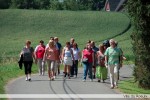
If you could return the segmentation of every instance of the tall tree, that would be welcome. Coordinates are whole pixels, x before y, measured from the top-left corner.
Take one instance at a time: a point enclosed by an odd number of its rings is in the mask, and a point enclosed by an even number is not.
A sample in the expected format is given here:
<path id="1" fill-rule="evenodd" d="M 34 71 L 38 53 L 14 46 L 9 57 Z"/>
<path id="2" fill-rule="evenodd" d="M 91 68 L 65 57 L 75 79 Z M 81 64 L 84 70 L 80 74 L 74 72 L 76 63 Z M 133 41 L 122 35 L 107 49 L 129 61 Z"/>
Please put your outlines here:
<path id="1" fill-rule="evenodd" d="M 147 89 L 150 89 L 150 1 L 148 0 L 128 0 L 128 11 L 132 19 L 133 24 L 134 28 L 134 30 L 131 36 L 131 37 L 133 41 L 133 46 L 135 57 L 135 68 L 134 73 L 135 79 L 138 83 L 140 87 Z"/>
<path id="2" fill-rule="evenodd" d="M 6 9 L 10 7 L 11 1 L 12 0 L 0 0 L 0 9 Z"/>

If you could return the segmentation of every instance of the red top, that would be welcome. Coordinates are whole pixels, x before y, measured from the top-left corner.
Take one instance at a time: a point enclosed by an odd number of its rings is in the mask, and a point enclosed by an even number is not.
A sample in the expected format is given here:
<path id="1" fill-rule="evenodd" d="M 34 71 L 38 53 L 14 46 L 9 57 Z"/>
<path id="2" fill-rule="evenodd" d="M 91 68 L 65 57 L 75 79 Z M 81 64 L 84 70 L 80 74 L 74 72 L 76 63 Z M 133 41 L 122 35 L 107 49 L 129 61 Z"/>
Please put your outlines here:
<path id="1" fill-rule="evenodd" d="M 83 56 L 83 58 L 88 58 L 88 62 L 91 63 L 93 62 L 92 55 L 94 51 L 92 49 L 89 51 L 86 49 L 85 48 L 82 52 Z"/>
<path id="2" fill-rule="evenodd" d="M 39 45 L 37 48 L 36 54 L 37 58 L 43 58 L 45 51 L 45 46 L 43 46 Z"/>

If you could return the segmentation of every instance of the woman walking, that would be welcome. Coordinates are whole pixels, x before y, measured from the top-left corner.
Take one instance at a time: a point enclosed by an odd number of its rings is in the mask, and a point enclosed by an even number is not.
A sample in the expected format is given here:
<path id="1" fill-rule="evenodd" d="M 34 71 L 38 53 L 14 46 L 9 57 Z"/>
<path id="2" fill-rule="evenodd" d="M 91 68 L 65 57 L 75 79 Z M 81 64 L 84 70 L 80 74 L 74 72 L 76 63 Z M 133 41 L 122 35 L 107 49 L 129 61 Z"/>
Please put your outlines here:
<path id="1" fill-rule="evenodd" d="M 31 71 L 33 60 L 34 57 L 35 59 L 34 55 L 34 51 L 33 47 L 30 47 L 31 43 L 31 41 L 27 40 L 24 47 L 21 52 L 20 54 L 20 58 L 22 54 L 23 56 L 23 60 L 25 72 L 26 78 L 25 80 L 27 81 L 31 81 Z"/>
<path id="2" fill-rule="evenodd" d="M 115 86 L 117 89 L 118 85 L 118 68 L 121 63 L 122 65 L 122 51 L 121 53 L 120 49 L 117 48 L 114 40 L 112 39 L 110 39 L 109 44 L 110 42 L 110 47 L 107 48 L 105 54 L 105 65 L 108 66 L 109 74 L 110 72 L 110 78 L 111 88 L 112 90 Z"/>
<path id="3" fill-rule="evenodd" d="M 92 67 L 94 64 L 94 53 L 91 47 L 91 45 L 89 42 L 86 46 L 86 48 L 82 51 L 82 55 L 81 59 L 84 69 L 83 82 L 87 81 L 86 80 L 87 74 L 89 70 L 90 80 L 91 81 L 93 81 L 92 71 Z"/>
<path id="4" fill-rule="evenodd" d="M 45 48 L 44 41 L 42 40 L 40 40 L 38 47 L 37 45 L 34 52 L 35 56 L 35 58 L 37 62 L 39 69 L 39 73 L 40 77 L 42 75 L 44 75 L 45 71 L 45 63 L 41 62 L 43 61 L 44 54 L 45 52 Z"/>
<path id="5" fill-rule="evenodd" d="M 104 83 L 107 78 L 107 68 L 105 66 L 105 61 L 104 50 L 104 46 L 101 44 L 99 47 L 99 51 L 97 51 L 97 53 L 98 65 L 96 71 L 96 75 L 98 79 L 98 82 L 101 82 L 101 79 Z"/>
<path id="6" fill-rule="evenodd" d="M 73 61 L 75 63 L 74 59 L 73 52 L 70 46 L 70 42 L 66 42 L 66 46 L 64 48 L 62 52 L 62 59 L 64 62 L 64 78 L 65 78 L 67 74 L 69 79 L 70 79 L 70 68 L 73 64 Z"/>
<path id="7" fill-rule="evenodd" d="M 77 77 L 78 71 L 78 62 L 80 59 L 80 51 L 78 47 L 77 43 L 73 43 L 73 48 L 72 49 L 75 62 L 75 64 L 73 61 L 73 65 L 71 67 L 71 75 L 73 78 L 74 74 L 76 78 Z"/>
<path id="8" fill-rule="evenodd" d="M 55 69 L 54 69 L 56 57 L 57 51 L 55 44 L 54 46 L 54 42 L 55 41 L 51 40 L 49 42 L 49 47 L 46 48 L 43 60 L 44 63 L 46 59 L 47 60 L 48 70 L 49 81 L 50 80 L 54 80 L 55 73 Z"/>

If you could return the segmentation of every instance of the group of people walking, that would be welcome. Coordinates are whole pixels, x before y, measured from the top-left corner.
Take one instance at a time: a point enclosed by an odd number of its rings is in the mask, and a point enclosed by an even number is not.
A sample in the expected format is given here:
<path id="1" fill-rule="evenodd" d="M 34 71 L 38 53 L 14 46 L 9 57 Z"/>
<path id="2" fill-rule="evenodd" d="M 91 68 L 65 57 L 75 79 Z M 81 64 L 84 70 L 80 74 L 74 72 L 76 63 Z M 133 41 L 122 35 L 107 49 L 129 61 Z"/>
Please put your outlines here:
<path id="1" fill-rule="evenodd" d="M 81 52 L 74 38 L 70 38 L 70 42 L 66 42 L 65 46 L 63 48 L 60 42 L 59 41 L 58 37 L 50 37 L 49 43 L 45 46 L 43 40 L 40 40 L 39 45 L 36 46 L 35 50 L 29 45 L 31 45 L 31 41 L 27 40 L 22 50 L 21 49 L 20 57 L 23 57 L 23 61 L 26 78 L 26 81 L 31 81 L 31 71 L 33 60 L 34 58 L 35 63 L 38 65 L 39 69 L 39 75 L 45 75 L 45 66 L 47 66 L 47 68 L 49 80 L 55 80 L 56 76 L 60 74 L 60 64 L 63 63 L 64 67 L 63 75 L 64 79 L 67 77 L 70 79 L 70 77 L 77 77 L 78 73 L 78 66 L 79 62 L 81 62 L 83 67 L 83 82 L 85 82 L 87 78 L 87 75 L 90 79 L 90 81 L 93 81 L 93 79 L 97 78 L 99 83 L 100 81 L 104 82 L 107 78 L 107 71 L 109 71 L 110 82 L 111 84 L 111 88 L 118 87 L 117 82 L 118 84 L 118 78 L 119 68 L 121 67 L 123 58 L 123 53 L 121 49 L 122 48 L 117 47 L 117 42 L 112 39 L 108 40 L 106 40 L 101 44 L 97 47 L 95 46 L 95 42 L 90 40 L 86 43 L 85 47 Z"/>

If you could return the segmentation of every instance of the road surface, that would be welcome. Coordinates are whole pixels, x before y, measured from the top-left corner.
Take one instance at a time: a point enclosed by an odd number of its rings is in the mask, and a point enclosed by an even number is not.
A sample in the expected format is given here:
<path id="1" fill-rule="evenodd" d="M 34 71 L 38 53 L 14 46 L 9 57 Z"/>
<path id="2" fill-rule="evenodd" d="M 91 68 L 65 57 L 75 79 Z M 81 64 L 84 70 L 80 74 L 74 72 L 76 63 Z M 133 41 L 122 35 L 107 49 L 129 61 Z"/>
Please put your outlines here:
<path id="1" fill-rule="evenodd" d="M 103 95 L 110 94 L 121 94 L 121 92 L 119 92 L 119 89 L 110 89 L 110 85 L 109 76 L 108 79 L 104 82 L 106 83 L 98 83 L 96 78 L 95 80 L 94 78 L 93 82 L 90 82 L 90 79 L 87 78 L 86 82 L 83 82 L 82 79 L 83 74 L 83 70 L 81 67 L 79 70 L 79 73 L 77 78 L 71 77 L 71 79 L 63 79 L 63 75 L 62 74 L 58 76 L 57 77 L 54 81 L 49 81 L 48 76 L 49 75 L 41 76 L 40 76 L 37 74 L 32 75 L 32 80 L 31 82 L 27 81 L 25 81 L 25 76 L 21 77 L 18 78 L 13 80 L 6 85 L 6 93 L 9 94 L 25 94 L 28 96 L 27 94 L 37 94 L 41 95 L 48 94 L 65 94 L 67 95 L 72 94 L 77 96 L 79 94 L 84 94 L 88 95 L 89 93 L 89 96 L 93 94 L 105 94 Z M 120 69 L 120 81 L 123 80 L 127 79 L 131 77 L 132 77 L 132 70 L 131 66 L 127 66 L 127 65 Z M 69 98 L 61 97 L 61 96 L 58 98 L 54 100 L 94 100 L 92 98 L 88 98 L 88 99 L 84 97 L 82 98 L 78 97 L 78 98 L 71 97 Z M 45 100 L 44 98 L 39 98 L 37 97 L 36 99 L 26 98 L 9 98 L 9 100 Z M 55 99 L 54 98 L 50 98 L 46 100 L 53 100 Z M 106 100 L 113 100 L 108 97 Z M 99 100 L 103 100 L 102 98 L 99 98 Z M 123 99 L 126 100 L 130 100 L 128 99 Z"/>

